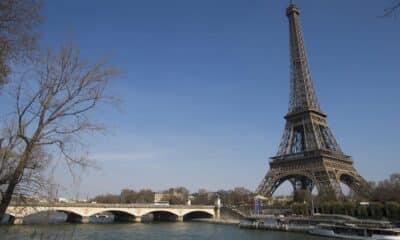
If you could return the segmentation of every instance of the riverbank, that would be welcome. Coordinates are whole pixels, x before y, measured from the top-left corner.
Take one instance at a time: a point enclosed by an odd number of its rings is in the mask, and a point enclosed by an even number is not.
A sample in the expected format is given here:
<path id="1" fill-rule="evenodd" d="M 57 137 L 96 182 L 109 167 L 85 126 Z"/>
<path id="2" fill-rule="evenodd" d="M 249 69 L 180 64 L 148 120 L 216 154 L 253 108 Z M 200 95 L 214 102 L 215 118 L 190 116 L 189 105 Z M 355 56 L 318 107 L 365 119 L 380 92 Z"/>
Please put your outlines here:
<path id="1" fill-rule="evenodd" d="M 311 230 L 315 228 L 315 226 L 311 225 L 306 225 L 286 224 L 273 224 L 254 221 L 256 222 L 245 221 L 243 221 L 239 223 L 239 227 L 242 228 L 247 229 L 251 229 L 266 230 L 273 231 L 294 232 L 298 232 L 307 233 Z"/>
<path id="2" fill-rule="evenodd" d="M 288 224 L 274 224 L 256 221 L 245 221 L 237 219 L 223 219 L 205 218 L 203 219 L 194 219 L 190 221 L 193 222 L 198 222 L 205 223 L 218 224 L 235 225 L 240 228 L 247 229 L 269 230 L 270 231 L 293 232 L 304 233 L 308 233 L 310 229 L 311 231 L 315 226 L 310 225 Z"/>
<path id="3" fill-rule="evenodd" d="M 216 224 L 222 224 L 235 225 L 239 225 L 240 221 L 239 219 L 219 219 L 209 218 L 205 218 L 203 219 L 193 219 L 190 221 L 195 222 L 211 223 Z"/>
<path id="4" fill-rule="evenodd" d="M 309 233 L 311 231 L 317 229 L 320 225 L 339 226 L 353 227 L 365 229 L 396 229 L 395 225 L 389 221 L 359 219 L 343 215 L 320 215 L 308 216 L 291 216 L 283 217 L 269 216 L 250 216 L 246 218 L 239 223 L 239 228 L 250 229 L 267 230 L 272 231 L 295 232 Z"/>

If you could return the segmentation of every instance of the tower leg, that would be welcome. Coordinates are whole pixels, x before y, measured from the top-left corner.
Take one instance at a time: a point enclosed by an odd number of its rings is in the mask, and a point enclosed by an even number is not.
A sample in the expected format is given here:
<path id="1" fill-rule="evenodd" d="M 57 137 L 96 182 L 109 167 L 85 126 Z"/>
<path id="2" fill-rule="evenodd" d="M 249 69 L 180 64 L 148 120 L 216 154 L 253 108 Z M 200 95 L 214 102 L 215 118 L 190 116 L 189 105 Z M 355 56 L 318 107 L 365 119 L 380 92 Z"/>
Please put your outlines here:
<path id="1" fill-rule="evenodd" d="M 314 172 L 314 174 L 316 178 L 316 184 L 318 189 L 318 193 L 322 198 L 329 199 L 338 199 L 343 197 L 343 194 L 341 188 L 340 183 L 335 174 L 333 171 L 324 170 L 322 171 L 318 171 Z"/>
<path id="2" fill-rule="evenodd" d="M 362 197 L 369 197 L 371 189 L 370 188 L 369 184 L 359 175 L 355 171 L 353 172 L 342 173 L 338 178 L 339 180 L 345 184 L 355 193 L 359 196 Z"/>
<path id="3" fill-rule="evenodd" d="M 274 192 L 279 185 L 279 184 L 274 176 L 278 175 L 277 174 L 274 170 L 269 170 L 258 187 L 256 191 L 257 193 L 267 197 L 271 197 Z"/>

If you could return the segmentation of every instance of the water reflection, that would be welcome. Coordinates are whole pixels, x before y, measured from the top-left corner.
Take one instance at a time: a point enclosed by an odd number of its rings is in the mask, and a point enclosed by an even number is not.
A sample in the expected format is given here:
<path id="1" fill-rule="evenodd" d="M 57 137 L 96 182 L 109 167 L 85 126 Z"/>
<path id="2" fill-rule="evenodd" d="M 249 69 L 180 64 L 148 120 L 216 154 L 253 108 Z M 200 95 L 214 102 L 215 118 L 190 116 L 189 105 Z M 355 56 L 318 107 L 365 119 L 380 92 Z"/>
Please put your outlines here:
<path id="1" fill-rule="evenodd" d="M 53 224 L 6 226 L 0 227 L 0 240 L 7 240 L 48 239 L 55 240 L 66 239 L 87 240 L 91 239 L 102 240 L 146 240 L 150 239 L 155 240 L 167 240 L 172 239 L 177 240 L 224 239 L 237 240 L 241 239 L 252 240 L 271 240 L 275 239 L 284 240 L 316 240 L 329 239 L 311 236 L 303 234 L 279 232 L 274 232 L 240 229 L 234 225 L 224 225 L 187 222 L 154 223 L 146 224 L 141 223 L 121 224 Z"/>

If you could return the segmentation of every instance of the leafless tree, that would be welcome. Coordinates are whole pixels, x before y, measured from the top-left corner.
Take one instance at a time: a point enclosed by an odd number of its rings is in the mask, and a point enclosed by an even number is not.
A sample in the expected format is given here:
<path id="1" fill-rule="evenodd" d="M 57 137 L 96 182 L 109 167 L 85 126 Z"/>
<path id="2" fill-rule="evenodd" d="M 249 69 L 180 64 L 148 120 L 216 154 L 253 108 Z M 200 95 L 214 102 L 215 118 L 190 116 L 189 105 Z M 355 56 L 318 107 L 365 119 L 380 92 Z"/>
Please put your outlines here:
<path id="1" fill-rule="evenodd" d="M 42 5 L 42 0 L 1 0 L 0 3 L 0 87 L 5 83 L 10 72 L 10 61 L 23 59 L 28 56 L 36 46 L 36 40 L 38 35 L 35 28 L 42 19 L 40 12 Z"/>
<path id="2" fill-rule="evenodd" d="M 19 180 L 19 182 L 14 191 L 15 196 L 19 196 L 18 199 L 23 201 L 23 196 L 37 194 L 37 191 L 43 190 L 43 187 L 47 185 L 46 178 L 42 175 L 43 171 L 48 164 L 50 159 L 41 148 L 37 148 L 32 154 L 31 160 L 24 170 L 24 175 Z M 5 190 L 19 159 L 21 150 L 21 142 L 18 143 L 19 139 L 15 137 L 16 129 L 11 126 L 7 125 L 1 134 L 2 138 L 2 144 L 0 144 L 0 195 L 2 199 Z"/>
<path id="3" fill-rule="evenodd" d="M 374 201 L 387 202 L 391 201 L 400 202 L 400 173 L 393 173 L 395 174 L 391 174 L 389 178 L 372 184 L 373 189 L 371 199 Z"/>
<path id="4" fill-rule="evenodd" d="M 9 118 L 4 127 L 3 135 L 2 150 L 4 169 L 0 176 L 2 195 L 0 206 L 0 220 L 22 180 L 29 184 L 33 175 L 37 175 L 41 168 L 45 167 L 50 157 L 55 161 L 63 158 L 71 170 L 75 167 L 85 167 L 88 163 L 87 155 L 82 149 L 80 139 L 84 134 L 103 130 L 103 125 L 94 122 L 88 114 L 100 103 L 113 99 L 105 93 L 109 79 L 116 75 L 116 70 L 105 61 L 91 64 L 81 59 L 77 50 L 73 46 L 62 47 L 57 53 L 49 51 L 33 65 L 32 70 L 22 74 L 21 80 L 9 85 L 15 101 L 15 111 Z"/>
<path id="5" fill-rule="evenodd" d="M 398 16 L 398 15 L 400 12 L 400 1 L 398 1 L 398 2 L 391 6 L 384 9 L 384 13 L 382 17 L 394 17 Z"/>

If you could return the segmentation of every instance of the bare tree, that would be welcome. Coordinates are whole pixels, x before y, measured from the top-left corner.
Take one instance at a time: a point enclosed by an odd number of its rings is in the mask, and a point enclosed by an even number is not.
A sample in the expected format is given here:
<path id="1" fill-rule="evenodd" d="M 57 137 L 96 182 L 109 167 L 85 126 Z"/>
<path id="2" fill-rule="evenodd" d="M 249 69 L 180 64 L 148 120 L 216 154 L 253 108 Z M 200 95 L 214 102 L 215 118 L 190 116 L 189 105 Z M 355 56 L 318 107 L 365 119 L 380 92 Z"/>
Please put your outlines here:
<path id="1" fill-rule="evenodd" d="M 42 5 L 42 0 L 1 0 L 0 3 L 0 87 L 5 83 L 10 72 L 10 61 L 15 60 L 20 60 L 30 55 L 31 51 L 35 48 L 36 44 L 37 34 L 35 27 L 42 19 L 40 12 Z"/>
<path id="2" fill-rule="evenodd" d="M 51 155 L 53 160 L 64 159 L 71 171 L 75 166 L 84 167 L 89 163 L 87 157 L 80 147 L 82 134 L 99 131 L 103 129 L 101 125 L 93 121 L 88 114 L 100 103 L 111 99 L 105 92 L 108 81 L 117 73 L 105 60 L 92 64 L 80 59 L 78 52 L 75 48 L 69 46 L 61 48 L 57 54 L 49 51 L 32 67 L 32 71 L 28 71 L 22 76 L 20 81 L 10 85 L 15 85 L 12 92 L 15 100 L 15 111 L 11 116 L 4 128 L 3 143 L 3 158 L 6 169 L 0 176 L 2 178 L 0 188 L 2 196 L 0 207 L 0 219 L 2 218 L 13 195 L 21 182 L 31 174 L 35 175 L 41 167 L 46 167 L 47 160 Z"/>
<path id="3" fill-rule="evenodd" d="M 393 201 L 400 202 L 400 173 L 393 173 L 395 174 L 391 174 L 389 178 L 372 184 L 373 189 L 372 193 L 371 200 L 375 201 L 386 202 Z"/>
<path id="4" fill-rule="evenodd" d="M 398 2 L 391 6 L 384 9 L 384 13 L 382 17 L 394 17 L 398 16 L 398 15 L 400 12 L 400 1 L 398 1 Z"/>
<path id="5" fill-rule="evenodd" d="M 24 175 L 19 180 L 19 182 L 15 189 L 14 194 L 19 196 L 18 199 L 21 200 L 23 196 L 37 194 L 37 191 L 43 190 L 43 187 L 47 185 L 46 178 L 42 175 L 43 171 L 49 163 L 50 159 L 48 155 L 40 148 L 37 148 L 32 154 L 31 160 L 27 165 L 24 171 Z M 21 147 L 22 145 L 19 139 L 15 137 L 16 129 L 12 126 L 7 125 L 1 134 L 2 138 L 2 142 L 0 145 L 0 189 L 1 197 L 2 199 L 5 190 L 20 157 Z"/>

